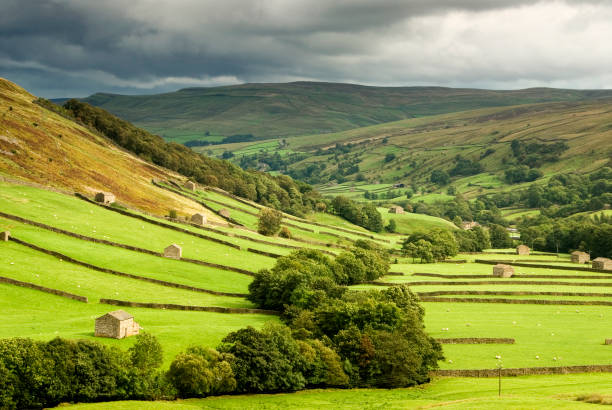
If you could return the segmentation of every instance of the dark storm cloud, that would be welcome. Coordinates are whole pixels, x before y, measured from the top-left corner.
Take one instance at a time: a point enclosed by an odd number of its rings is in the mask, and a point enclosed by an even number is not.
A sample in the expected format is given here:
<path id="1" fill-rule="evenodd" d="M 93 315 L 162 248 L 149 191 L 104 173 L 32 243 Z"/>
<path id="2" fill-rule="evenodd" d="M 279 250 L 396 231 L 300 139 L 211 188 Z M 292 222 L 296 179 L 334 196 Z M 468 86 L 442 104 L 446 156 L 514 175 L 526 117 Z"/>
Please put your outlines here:
<path id="1" fill-rule="evenodd" d="M 3 0 L 0 22 L 0 75 L 21 84 L 35 93 L 47 96 L 84 95 L 97 91 L 137 93 L 170 90 L 186 86 L 202 86 L 250 81 L 286 81 L 300 79 L 355 82 L 386 85 L 430 84 L 512 88 L 536 85 L 600 88 L 612 86 L 612 79 L 607 69 L 611 64 L 612 9 L 606 1 L 572 3 L 559 1 L 435 0 L 338 1 L 320 0 L 301 1 L 271 0 L 245 1 L 230 0 L 220 1 L 182 0 L 166 1 L 134 0 L 129 2 L 113 0 L 99 2 L 78 0 L 23 1 Z"/>

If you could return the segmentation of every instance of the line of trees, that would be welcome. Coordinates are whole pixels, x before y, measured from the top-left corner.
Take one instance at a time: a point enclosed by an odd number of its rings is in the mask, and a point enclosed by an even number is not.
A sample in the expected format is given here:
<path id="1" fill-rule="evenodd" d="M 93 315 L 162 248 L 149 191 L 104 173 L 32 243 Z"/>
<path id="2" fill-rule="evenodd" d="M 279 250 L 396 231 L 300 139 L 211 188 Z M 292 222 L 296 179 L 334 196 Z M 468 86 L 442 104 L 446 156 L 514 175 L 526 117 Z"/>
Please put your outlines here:
<path id="1" fill-rule="evenodd" d="M 383 228 L 383 224 L 382 217 L 373 203 L 361 204 L 341 195 L 336 197 L 332 200 L 331 204 L 333 208 L 331 211 L 335 214 L 343 218 L 356 225 L 361 226 L 373 232 L 380 232 Z"/>

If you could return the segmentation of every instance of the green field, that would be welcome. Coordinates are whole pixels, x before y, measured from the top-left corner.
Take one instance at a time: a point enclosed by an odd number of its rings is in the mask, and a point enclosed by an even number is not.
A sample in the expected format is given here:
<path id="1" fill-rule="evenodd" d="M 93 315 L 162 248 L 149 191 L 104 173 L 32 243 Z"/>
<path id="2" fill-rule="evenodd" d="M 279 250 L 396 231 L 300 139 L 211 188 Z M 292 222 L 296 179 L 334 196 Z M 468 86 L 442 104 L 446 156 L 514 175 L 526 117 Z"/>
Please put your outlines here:
<path id="1" fill-rule="evenodd" d="M 492 253 L 513 251 L 502 249 L 485 254 L 461 254 L 454 257 L 467 263 L 414 264 L 411 258 L 399 257 L 390 270 L 404 275 L 388 275 L 378 281 L 390 283 L 408 283 L 414 292 L 452 292 L 438 297 L 459 299 L 424 303 L 426 330 L 435 338 L 486 337 L 515 338 L 516 344 L 445 344 L 441 369 L 493 369 L 500 360 L 505 368 L 610 364 L 610 346 L 604 345 L 606 330 L 612 328 L 612 306 L 588 305 L 553 305 L 461 302 L 465 297 L 532 301 L 579 302 L 609 301 L 612 293 L 612 275 L 536 266 L 543 263 L 572 267 L 567 254 L 552 256 L 534 252 L 528 256 Z M 58 336 L 69 338 L 93 338 L 93 319 L 119 307 L 99 304 L 100 298 L 200 306 L 251 307 L 250 301 L 239 297 L 221 296 L 164 286 L 102 272 L 70 263 L 12 242 L 3 243 L 0 258 L 0 275 L 88 297 L 88 304 L 34 290 L 6 284 L 0 284 L 0 308 L 5 315 L 0 327 L 0 337 L 29 337 L 45 340 Z M 506 406 L 574 408 L 587 405 L 571 401 L 580 393 L 608 394 L 610 387 L 603 383 L 603 374 L 508 378 L 504 382 L 509 387 L 501 402 L 494 395 L 495 380 L 462 378 L 436 379 L 432 384 L 414 389 L 338 391 L 307 391 L 291 395 L 275 395 L 227 397 L 154 404 L 159 408 L 186 406 L 198 408 L 266 407 L 271 408 L 348 407 L 411 407 L 442 404 L 454 408 Z M 236 249 L 113 212 L 70 196 L 34 188 L 3 183 L 0 192 L 0 205 L 3 211 L 77 233 L 159 251 L 169 243 L 182 243 L 186 255 L 197 259 L 253 270 L 273 266 L 275 259 Z M 221 292 L 246 293 L 252 277 L 240 273 L 155 256 L 84 240 L 0 217 L 0 230 L 9 230 L 16 238 L 99 267 L 159 280 Z M 278 321 L 276 316 L 257 314 L 229 314 L 126 307 L 144 329 L 158 337 L 164 349 L 164 366 L 178 353 L 193 344 L 215 347 L 227 333 L 248 325 L 259 327 L 268 321 Z M 291 230 L 313 240 L 328 241 L 325 231 L 341 235 L 345 240 L 359 239 L 364 230 L 331 215 L 315 214 L 311 220 L 286 220 L 315 232 Z M 247 240 L 173 223 L 190 231 L 227 239 L 232 243 L 280 253 L 289 253 L 290 249 L 255 242 L 250 239 L 267 239 L 254 232 L 232 227 L 214 227 L 222 232 L 243 234 Z M 383 212 L 384 219 L 395 218 L 402 233 L 451 225 L 442 219 L 408 213 L 399 215 Z M 516 267 L 516 275 L 511 279 L 492 278 L 492 265 L 474 263 L 475 259 L 532 262 L 533 267 Z M 240 208 L 233 213 L 237 216 L 256 209 L 220 194 L 198 191 L 196 195 Z M 395 247 L 400 235 L 376 234 L 376 238 L 382 246 Z M 579 295 L 504 295 L 504 292 L 571 292 Z M 107 408 L 148 407 L 151 403 L 104 403 Z M 103 343 L 128 348 L 134 339 L 116 340 L 95 338 Z M 372 285 L 358 285 L 354 289 L 383 289 Z M 450 277 L 421 276 L 417 273 L 443 274 Z M 553 278 L 529 278 L 524 275 L 549 275 Z M 487 275 L 480 278 L 462 278 L 457 275 Z M 476 291 L 494 292 L 490 295 L 466 294 Z M 283 240 L 287 243 L 309 246 L 302 242 Z"/>
<path id="2" fill-rule="evenodd" d="M 383 218 L 385 225 L 392 219 L 396 222 L 397 228 L 397 232 L 403 234 L 408 234 L 419 231 L 424 232 L 436 228 L 447 229 L 452 230 L 457 228 L 454 224 L 444 219 L 422 214 L 407 213 L 401 214 L 397 214 L 389 213 L 388 208 L 377 208 Z"/>
<path id="3" fill-rule="evenodd" d="M 596 393 L 609 397 L 612 393 L 612 387 L 609 382 L 610 374 L 582 374 L 547 376 L 529 376 L 502 378 L 502 396 L 498 398 L 498 380 L 494 378 L 490 379 L 466 378 L 437 378 L 428 385 L 403 389 L 308 390 L 289 394 L 271 394 L 211 397 L 204 399 L 194 399 L 171 402 L 122 402 L 78 405 L 70 407 L 81 409 L 108 409 L 120 410 L 137 408 L 160 409 L 259 409 L 403 409 L 440 407 L 452 409 L 490 409 L 494 410 L 502 408 L 525 409 L 587 409 L 598 408 L 592 404 L 576 401 L 577 397 L 590 396 Z"/>

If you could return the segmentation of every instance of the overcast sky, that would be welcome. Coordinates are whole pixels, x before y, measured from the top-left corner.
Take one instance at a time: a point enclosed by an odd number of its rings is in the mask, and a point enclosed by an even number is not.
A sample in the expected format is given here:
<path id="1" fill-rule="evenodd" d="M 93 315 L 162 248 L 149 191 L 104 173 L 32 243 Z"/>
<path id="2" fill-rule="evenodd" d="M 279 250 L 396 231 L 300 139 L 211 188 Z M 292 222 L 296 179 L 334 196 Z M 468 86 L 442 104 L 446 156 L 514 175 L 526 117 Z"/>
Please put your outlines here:
<path id="1" fill-rule="evenodd" d="M 95 92 L 138 94 L 168 91 L 190 86 L 210 86 L 252 82 L 277 82 L 311 80 L 399 86 L 422 85 L 511 89 L 539 86 L 575 88 L 612 88 L 612 1 L 425 0 L 168 0 L 0 0 L 0 76 L 16 82 L 35 94 L 46 97 L 85 96 Z"/>

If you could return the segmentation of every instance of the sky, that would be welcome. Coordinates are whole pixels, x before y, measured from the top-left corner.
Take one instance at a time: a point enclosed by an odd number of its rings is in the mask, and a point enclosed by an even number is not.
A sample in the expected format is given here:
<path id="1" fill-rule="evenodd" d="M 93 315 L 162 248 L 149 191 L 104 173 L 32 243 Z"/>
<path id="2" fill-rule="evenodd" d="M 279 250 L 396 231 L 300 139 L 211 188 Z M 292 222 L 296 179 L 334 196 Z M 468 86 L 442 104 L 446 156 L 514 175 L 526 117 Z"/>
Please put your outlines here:
<path id="1" fill-rule="evenodd" d="M 147 94 L 171 91 L 187 87 L 204 87 L 252 82 L 325 81 L 387 86 L 408 86 L 429 85 L 499 89 L 513 89 L 543 86 L 547 87 L 591 89 L 612 88 L 612 0 L 547 1 L 496 0 L 103 0 L 0 0 L 0 76 L 17 83 L 36 95 L 49 98 L 86 96 L 96 92 Z"/>

